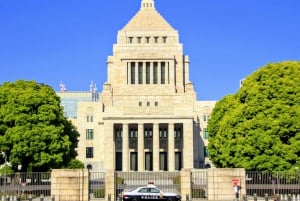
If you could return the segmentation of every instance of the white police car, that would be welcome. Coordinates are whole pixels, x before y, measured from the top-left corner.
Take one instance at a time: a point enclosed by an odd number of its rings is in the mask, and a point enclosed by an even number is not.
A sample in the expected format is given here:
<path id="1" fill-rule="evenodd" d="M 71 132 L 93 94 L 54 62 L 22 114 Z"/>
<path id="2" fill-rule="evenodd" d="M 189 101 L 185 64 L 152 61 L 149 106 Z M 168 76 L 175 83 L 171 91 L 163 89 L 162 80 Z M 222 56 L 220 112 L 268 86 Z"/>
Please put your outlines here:
<path id="1" fill-rule="evenodd" d="M 123 200 L 124 201 L 134 201 L 151 200 L 155 200 L 174 201 L 179 201 L 181 200 L 181 196 L 175 193 L 170 193 L 164 192 L 162 191 L 152 184 L 142 187 L 139 187 L 133 190 L 126 192 L 124 192 L 122 196 Z"/>

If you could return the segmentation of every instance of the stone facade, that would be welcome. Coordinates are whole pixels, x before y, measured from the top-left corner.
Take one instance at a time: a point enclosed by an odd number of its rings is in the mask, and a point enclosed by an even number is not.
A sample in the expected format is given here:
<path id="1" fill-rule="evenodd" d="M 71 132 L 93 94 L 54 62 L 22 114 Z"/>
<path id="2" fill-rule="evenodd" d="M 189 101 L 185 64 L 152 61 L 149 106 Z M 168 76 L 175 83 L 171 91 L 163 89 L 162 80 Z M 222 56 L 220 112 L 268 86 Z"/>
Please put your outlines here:
<path id="1" fill-rule="evenodd" d="M 207 140 L 208 134 L 206 129 L 207 121 L 216 101 L 198 101 L 192 83 L 189 79 L 189 57 L 183 54 L 183 46 L 179 41 L 179 34 L 155 9 L 154 0 L 142 0 L 140 9 L 132 19 L 118 32 L 117 43 L 113 45 L 113 55 L 107 57 L 107 68 L 108 76 L 101 93 L 93 91 L 84 93 L 66 92 L 57 92 L 62 99 L 63 105 L 67 106 L 66 101 L 71 99 L 75 102 L 77 114 L 71 118 L 80 133 L 78 152 L 78 159 L 84 162 L 85 166 L 94 170 L 144 171 L 171 171 L 184 169 L 210 167 L 210 163 L 206 155 Z M 85 96 L 90 96 L 90 100 L 82 100 Z M 67 116 L 69 111 L 65 111 Z"/>

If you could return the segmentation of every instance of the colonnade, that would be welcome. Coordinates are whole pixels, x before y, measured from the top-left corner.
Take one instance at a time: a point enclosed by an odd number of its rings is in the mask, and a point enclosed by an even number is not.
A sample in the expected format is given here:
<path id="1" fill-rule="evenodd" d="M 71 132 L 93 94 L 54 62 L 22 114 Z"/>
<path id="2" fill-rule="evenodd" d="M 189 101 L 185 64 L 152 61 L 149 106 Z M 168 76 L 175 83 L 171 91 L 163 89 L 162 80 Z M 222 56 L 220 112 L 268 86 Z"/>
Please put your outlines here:
<path id="1" fill-rule="evenodd" d="M 172 123 L 166 124 L 161 124 L 157 123 L 151 124 L 130 124 L 127 123 L 123 124 L 114 124 L 114 129 L 115 143 L 118 139 L 121 142 L 122 146 L 116 147 L 115 154 L 120 154 L 116 158 L 116 163 L 123 163 L 115 166 L 122 167 L 121 171 L 154 171 L 167 170 L 169 171 L 180 170 L 182 166 L 183 130 L 183 124 L 176 124 Z"/>
<path id="2" fill-rule="evenodd" d="M 167 84 L 174 83 L 175 64 L 175 60 L 169 60 L 167 61 L 135 61 L 127 62 L 127 83 L 130 84 Z"/>

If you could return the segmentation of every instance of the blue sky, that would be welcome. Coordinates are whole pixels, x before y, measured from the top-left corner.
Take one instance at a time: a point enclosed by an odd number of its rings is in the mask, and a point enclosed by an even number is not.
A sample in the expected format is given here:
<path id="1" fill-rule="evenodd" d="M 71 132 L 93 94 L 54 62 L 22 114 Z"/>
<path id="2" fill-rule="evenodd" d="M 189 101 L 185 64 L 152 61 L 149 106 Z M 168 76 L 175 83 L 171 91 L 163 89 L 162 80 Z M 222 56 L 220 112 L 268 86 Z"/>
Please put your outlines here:
<path id="1" fill-rule="evenodd" d="M 100 0 L 0 0 L 0 84 L 7 81 L 12 82 L 19 79 L 32 80 L 50 85 L 58 92 L 61 80 L 66 86 L 68 91 L 88 91 L 91 80 L 97 84 L 98 91 L 102 91 L 102 85 L 107 79 L 106 62 L 107 56 L 112 55 L 112 45 L 116 42 L 117 31 L 123 28 L 139 9 L 141 0 L 112 0 L 108 1 Z M 174 0 L 155 0 L 155 7 L 160 13 L 180 34 L 180 41 L 183 45 L 184 51 L 190 58 L 190 79 L 193 83 L 199 100 L 218 100 L 227 94 L 236 93 L 239 87 L 239 80 L 249 75 L 268 63 L 289 60 L 300 60 L 300 0 Z"/>

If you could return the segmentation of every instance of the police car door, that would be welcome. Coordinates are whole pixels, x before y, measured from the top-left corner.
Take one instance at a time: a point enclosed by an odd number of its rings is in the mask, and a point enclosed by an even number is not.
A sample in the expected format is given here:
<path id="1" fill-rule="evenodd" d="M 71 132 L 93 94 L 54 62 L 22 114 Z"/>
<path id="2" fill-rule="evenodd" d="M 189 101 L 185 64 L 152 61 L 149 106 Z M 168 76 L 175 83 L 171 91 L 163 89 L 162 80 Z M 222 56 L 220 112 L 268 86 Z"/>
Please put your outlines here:
<path id="1" fill-rule="evenodd" d="M 149 188 L 142 188 L 139 192 L 139 196 L 141 200 L 148 200 L 149 198 Z"/>
<path id="2" fill-rule="evenodd" d="M 156 200 L 160 199 L 160 190 L 156 188 L 150 188 L 149 191 L 150 189 L 149 194 L 149 196 L 151 200 L 155 200 L 158 201 Z"/>

